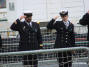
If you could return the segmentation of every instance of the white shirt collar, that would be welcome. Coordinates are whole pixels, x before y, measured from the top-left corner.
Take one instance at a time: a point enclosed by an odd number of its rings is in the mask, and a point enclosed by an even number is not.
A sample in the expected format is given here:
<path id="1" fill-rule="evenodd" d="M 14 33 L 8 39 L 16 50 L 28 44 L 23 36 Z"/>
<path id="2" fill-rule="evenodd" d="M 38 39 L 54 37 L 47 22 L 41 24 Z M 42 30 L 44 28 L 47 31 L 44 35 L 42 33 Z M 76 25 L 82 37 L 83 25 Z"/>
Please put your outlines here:
<path id="1" fill-rule="evenodd" d="M 64 22 L 66 21 L 62 21 L 65 23 L 69 23 L 69 21 Z"/>
<path id="2" fill-rule="evenodd" d="M 29 23 L 31 27 L 32 25 L 32 20 L 31 22 L 27 23 L 29 22 L 25 22 L 29 25 Z"/>
<path id="3" fill-rule="evenodd" d="M 65 21 L 67 22 L 63 21 L 66 26 L 68 27 L 69 25 L 69 21 Z"/>

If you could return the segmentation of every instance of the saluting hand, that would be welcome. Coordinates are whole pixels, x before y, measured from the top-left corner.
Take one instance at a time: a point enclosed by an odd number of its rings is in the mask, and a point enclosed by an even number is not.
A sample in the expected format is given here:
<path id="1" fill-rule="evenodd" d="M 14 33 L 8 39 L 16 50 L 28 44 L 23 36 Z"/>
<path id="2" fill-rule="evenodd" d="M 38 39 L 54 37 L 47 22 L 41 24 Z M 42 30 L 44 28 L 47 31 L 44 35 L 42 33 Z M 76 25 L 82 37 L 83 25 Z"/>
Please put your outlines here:
<path id="1" fill-rule="evenodd" d="M 89 11 L 88 9 L 88 13 L 89 15 Z"/>
<path id="2" fill-rule="evenodd" d="M 59 16 L 55 16 L 54 19 L 55 21 L 58 17 L 59 19 Z"/>
<path id="3" fill-rule="evenodd" d="M 21 16 L 20 19 L 21 20 L 27 17 L 25 16 Z"/>
<path id="4" fill-rule="evenodd" d="M 22 16 L 18 19 L 21 20 L 23 19 L 26 18 L 26 16 Z M 14 23 L 17 24 L 16 20 Z"/>

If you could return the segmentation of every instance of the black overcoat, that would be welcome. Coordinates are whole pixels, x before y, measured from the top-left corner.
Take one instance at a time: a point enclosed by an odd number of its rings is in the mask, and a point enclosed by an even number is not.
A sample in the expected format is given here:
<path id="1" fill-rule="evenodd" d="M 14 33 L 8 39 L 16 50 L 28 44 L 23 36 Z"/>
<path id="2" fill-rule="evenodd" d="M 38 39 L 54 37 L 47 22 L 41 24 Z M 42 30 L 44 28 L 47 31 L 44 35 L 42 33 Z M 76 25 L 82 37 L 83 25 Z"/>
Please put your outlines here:
<path id="1" fill-rule="evenodd" d="M 2 39 L 0 34 L 0 47 L 2 47 Z"/>
<path id="2" fill-rule="evenodd" d="M 79 23 L 82 25 L 88 25 L 88 35 L 87 38 L 89 42 L 89 14 L 87 13 L 80 19 Z"/>
<path id="3" fill-rule="evenodd" d="M 69 26 L 68 27 L 67 29 L 65 25 L 63 22 L 64 21 L 56 21 L 56 23 L 54 19 L 53 19 L 48 23 L 47 28 L 50 29 L 56 29 L 57 32 L 56 39 L 54 47 L 57 48 L 61 48 L 70 47 L 74 47 L 75 45 L 75 38 L 74 29 L 74 25 L 70 22 Z"/>
<path id="4" fill-rule="evenodd" d="M 25 21 L 23 22 L 22 22 L 18 19 L 16 20 L 17 24 L 13 23 L 10 28 L 13 30 L 18 31 L 20 35 L 19 49 L 19 50 L 23 51 L 28 50 L 36 50 L 40 48 L 40 44 L 42 43 L 42 38 L 40 30 L 39 24 L 35 23 L 37 22 L 32 22 L 32 27 L 28 25 Z"/>

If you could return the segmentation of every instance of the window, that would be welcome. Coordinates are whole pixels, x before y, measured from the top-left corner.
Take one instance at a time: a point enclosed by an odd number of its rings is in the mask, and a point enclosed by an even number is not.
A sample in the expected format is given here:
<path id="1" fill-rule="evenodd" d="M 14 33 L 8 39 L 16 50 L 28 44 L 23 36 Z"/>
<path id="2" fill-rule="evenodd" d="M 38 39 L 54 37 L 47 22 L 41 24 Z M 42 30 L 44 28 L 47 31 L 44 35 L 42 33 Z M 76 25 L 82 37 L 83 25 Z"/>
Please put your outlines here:
<path id="1" fill-rule="evenodd" d="M 11 3 L 10 1 L 9 5 L 9 9 L 10 11 L 14 11 L 15 9 L 14 3 L 13 2 Z"/>
<path id="2" fill-rule="evenodd" d="M 0 0 L 0 10 L 2 8 L 6 8 L 6 0 Z"/>

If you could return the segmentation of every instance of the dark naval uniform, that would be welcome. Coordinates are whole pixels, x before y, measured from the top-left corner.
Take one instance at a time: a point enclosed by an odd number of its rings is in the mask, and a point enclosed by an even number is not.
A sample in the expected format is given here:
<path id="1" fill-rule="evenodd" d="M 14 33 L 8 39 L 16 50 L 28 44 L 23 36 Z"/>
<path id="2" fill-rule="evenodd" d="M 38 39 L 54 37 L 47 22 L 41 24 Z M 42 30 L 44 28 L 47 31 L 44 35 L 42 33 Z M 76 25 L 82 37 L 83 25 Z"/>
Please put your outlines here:
<path id="1" fill-rule="evenodd" d="M 2 39 L 0 34 L 0 49 L 2 46 Z"/>
<path id="2" fill-rule="evenodd" d="M 50 29 L 56 29 L 57 32 L 56 39 L 54 47 L 57 48 L 61 48 L 74 47 L 75 45 L 75 39 L 74 30 L 74 26 L 69 20 L 69 25 L 66 29 L 66 27 L 63 21 L 56 21 L 56 23 L 54 19 L 53 19 L 48 23 L 47 28 Z M 71 67 L 71 60 L 73 58 L 71 58 L 71 52 L 66 52 L 68 53 L 64 52 L 63 54 L 61 53 L 58 54 L 59 60 L 59 66 L 62 67 L 68 67 L 69 64 L 69 67 Z M 64 59 L 60 57 L 64 57 L 62 56 L 66 57 L 66 58 L 65 57 Z M 65 62 L 65 64 L 64 64 L 61 62 Z M 65 56 L 70 56 L 70 57 L 67 57 Z M 70 62 L 68 62 L 66 61 L 70 61 Z M 66 62 L 67 62 L 67 63 L 66 64 Z"/>
<path id="3" fill-rule="evenodd" d="M 25 22 L 20 22 L 20 20 L 18 19 L 16 20 L 17 24 L 13 23 L 11 26 L 11 29 L 17 31 L 19 31 L 20 36 L 20 40 L 19 44 L 20 42 L 19 46 L 19 50 L 23 51 L 28 50 L 36 50 L 40 48 L 40 44 L 42 43 L 42 39 L 39 26 L 37 23 L 33 22 L 32 23 L 32 27 L 31 27 L 24 21 Z"/>
<path id="4" fill-rule="evenodd" d="M 56 29 L 57 33 L 56 39 L 54 47 L 57 48 L 62 48 L 71 47 L 75 46 L 75 40 L 74 31 L 74 27 L 72 23 L 70 22 L 69 21 L 69 25 L 67 29 L 63 21 L 56 21 L 56 24 L 55 22 L 54 24 L 55 20 L 53 19 L 48 23 L 47 28 L 50 29 Z"/>
<path id="5" fill-rule="evenodd" d="M 89 42 L 89 13 L 87 13 L 80 19 L 79 23 L 82 25 L 88 25 L 88 34 L 87 39 Z M 89 43 L 88 46 L 89 48 Z"/>
<path id="6" fill-rule="evenodd" d="M 34 50 L 40 49 L 40 44 L 42 44 L 42 36 L 41 36 L 39 24 L 35 23 L 37 22 L 32 22 L 32 27 L 25 22 L 26 21 L 22 22 L 18 19 L 16 20 L 17 24 L 13 23 L 10 28 L 13 30 L 18 31 L 20 35 L 19 49 L 21 51 Z M 30 55 L 27 57 L 24 56 L 24 60 L 28 60 L 26 61 L 28 62 L 24 61 L 24 65 L 34 65 L 38 63 L 37 60 L 37 56 L 35 55 Z M 30 60 L 29 62 L 27 61 Z M 34 66 L 35 67 L 38 65 Z"/>

